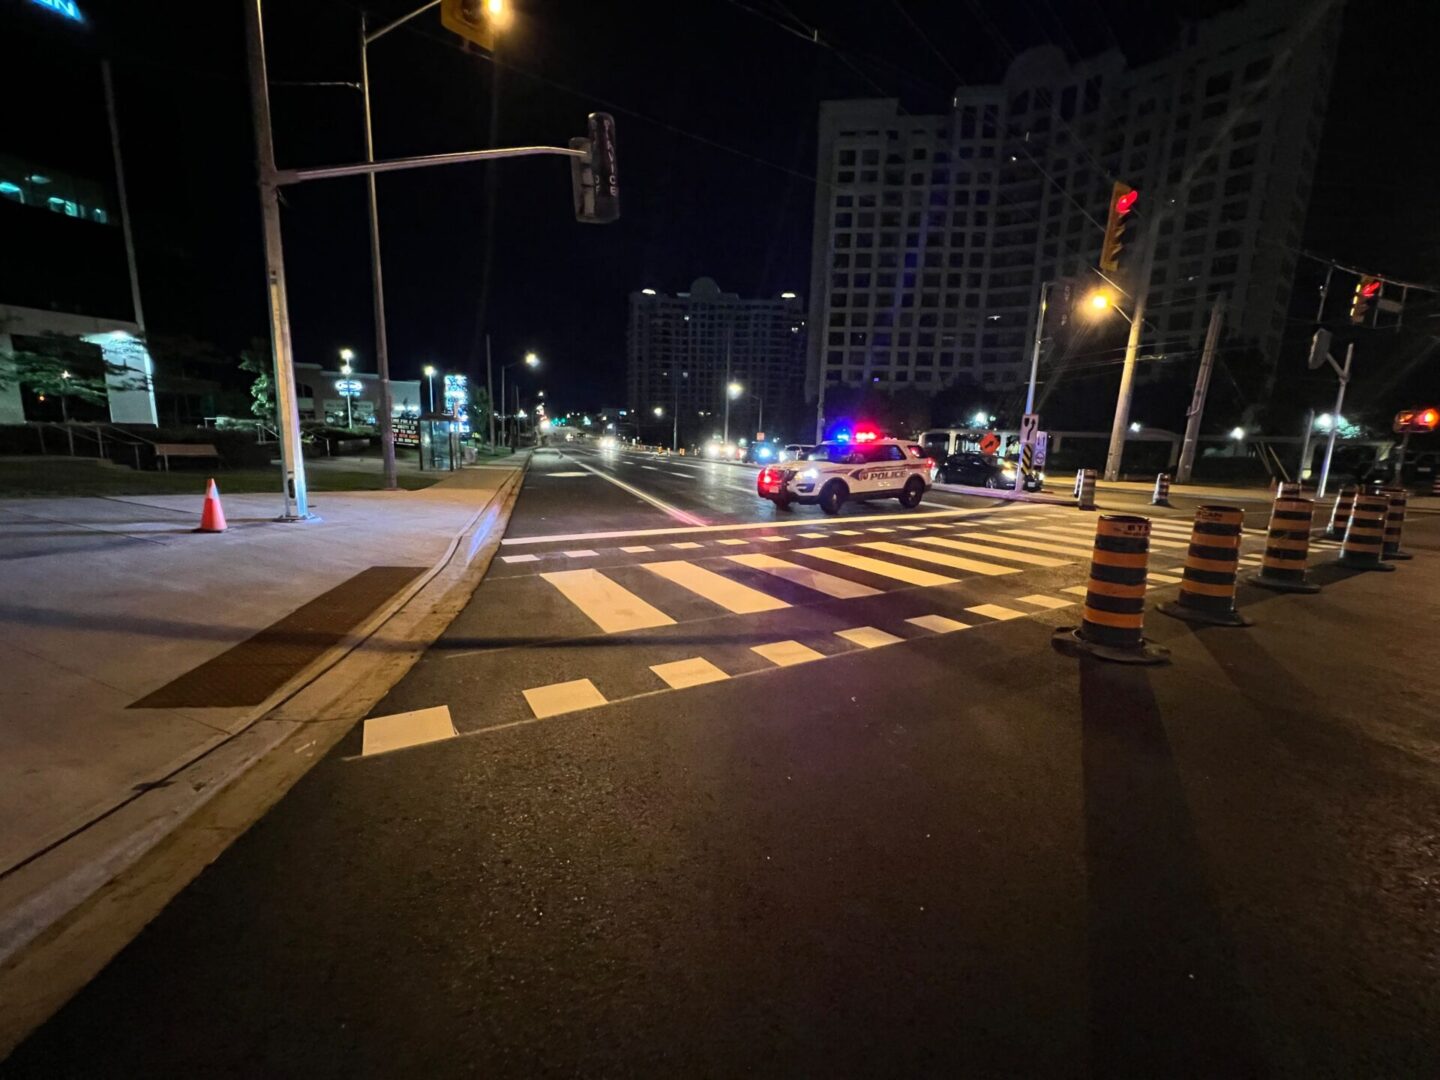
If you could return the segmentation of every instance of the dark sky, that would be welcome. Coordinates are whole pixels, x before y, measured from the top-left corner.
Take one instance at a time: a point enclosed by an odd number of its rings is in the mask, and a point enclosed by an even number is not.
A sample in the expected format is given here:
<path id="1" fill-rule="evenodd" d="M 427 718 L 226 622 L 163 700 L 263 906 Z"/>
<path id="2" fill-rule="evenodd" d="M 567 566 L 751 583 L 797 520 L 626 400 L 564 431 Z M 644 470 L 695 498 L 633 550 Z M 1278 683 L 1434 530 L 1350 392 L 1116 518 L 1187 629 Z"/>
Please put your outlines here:
<path id="1" fill-rule="evenodd" d="M 1159 5 L 1131 0 L 830 0 L 688 0 L 666 3 L 517 0 L 518 20 L 495 62 L 464 50 L 430 12 L 372 47 L 371 66 L 378 157 L 489 146 L 494 104 L 499 145 L 560 144 L 583 131 L 586 112 L 606 108 L 617 117 L 623 218 L 611 227 L 583 226 L 572 220 L 567 164 L 546 158 L 391 175 L 379 179 L 392 364 L 395 377 L 414 376 L 425 362 L 466 369 L 479 358 L 478 333 L 492 332 L 497 363 L 536 349 L 548 362 L 540 382 L 562 408 L 616 401 L 622 396 L 627 293 L 642 286 L 678 291 L 702 274 L 748 296 L 807 288 L 817 102 L 828 97 L 898 95 L 911 112 L 942 111 L 956 82 L 995 81 L 1015 50 L 1049 41 L 1081 56 L 1118 44 L 1134 62 L 1165 49 L 1182 16 L 1233 6 L 1208 0 Z M 79 0 L 90 21 L 84 30 L 61 25 L 28 0 L 2 0 L 7 81 L 25 87 L 0 120 L 0 150 L 29 151 L 54 166 L 104 166 L 108 151 L 93 64 L 71 46 L 109 53 L 116 63 L 145 297 L 152 330 L 189 333 L 235 350 L 265 329 L 251 128 L 246 101 L 241 0 Z M 1435 21 L 1418 2 L 1350 6 L 1306 245 L 1393 273 L 1440 279 L 1440 213 L 1431 136 L 1440 101 L 1429 54 Z M 327 360 L 347 344 L 371 370 L 373 344 L 363 181 L 320 181 L 287 190 L 284 227 L 295 343 L 300 360 Z M 266 9 L 272 80 L 353 80 L 358 77 L 355 38 L 361 0 L 267 0 Z M 276 87 L 271 94 L 281 166 L 355 161 L 362 151 L 359 95 L 345 88 Z M 414 0 L 370 0 L 372 24 L 413 8 Z M 788 31 L 785 26 L 818 26 L 823 46 Z"/>

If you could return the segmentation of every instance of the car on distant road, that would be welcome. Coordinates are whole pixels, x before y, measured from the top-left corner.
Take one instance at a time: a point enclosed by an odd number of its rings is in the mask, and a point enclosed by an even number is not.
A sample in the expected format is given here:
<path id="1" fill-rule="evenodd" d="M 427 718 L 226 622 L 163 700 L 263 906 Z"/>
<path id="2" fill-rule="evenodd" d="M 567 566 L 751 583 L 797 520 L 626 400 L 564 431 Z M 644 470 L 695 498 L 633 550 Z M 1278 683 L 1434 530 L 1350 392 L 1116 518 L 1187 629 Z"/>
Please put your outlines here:
<path id="1" fill-rule="evenodd" d="M 791 443 L 784 446 L 780 451 L 778 460 L 782 462 L 802 460 L 814 448 L 814 444 Z"/>
<path id="2" fill-rule="evenodd" d="M 761 468 L 757 476 L 757 493 L 784 511 L 794 503 L 819 505 L 826 514 L 837 514 L 846 502 L 896 498 L 906 508 L 918 507 L 931 483 L 933 463 L 915 443 L 892 439 L 878 439 L 856 442 L 826 442 L 812 447 L 803 460 Z"/>
<path id="3" fill-rule="evenodd" d="M 1013 489 L 1016 485 L 1016 462 L 1010 459 L 1000 459 L 995 456 L 971 452 L 962 452 L 945 457 L 936 467 L 936 480 L 941 483 L 997 489 Z M 1043 485 L 1043 473 L 1038 471 L 1025 478 L 1024 491 L 1040 491 Z"/>

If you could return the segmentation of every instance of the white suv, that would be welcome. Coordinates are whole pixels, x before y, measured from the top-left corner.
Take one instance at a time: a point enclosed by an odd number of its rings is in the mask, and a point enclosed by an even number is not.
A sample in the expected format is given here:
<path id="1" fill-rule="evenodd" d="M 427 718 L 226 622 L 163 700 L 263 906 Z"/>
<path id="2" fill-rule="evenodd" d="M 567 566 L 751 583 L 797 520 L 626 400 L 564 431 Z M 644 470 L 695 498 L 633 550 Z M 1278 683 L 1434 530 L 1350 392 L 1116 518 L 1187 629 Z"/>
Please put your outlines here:
<path id="1" fill-rule="evenodd" d="M 931 484 L 933 463 L 916 444 L 893 439 L 877 439 L 866 442 L 823 442 L 809 451 L 803 460 L 760 469 L 757 479 L 757 493 L 783 509 L 788 509 L 792 503 L 817 504 L 828 514 L 837 514 L 846 501 L 897 498 L 906 509 L 918 506 Z"/>

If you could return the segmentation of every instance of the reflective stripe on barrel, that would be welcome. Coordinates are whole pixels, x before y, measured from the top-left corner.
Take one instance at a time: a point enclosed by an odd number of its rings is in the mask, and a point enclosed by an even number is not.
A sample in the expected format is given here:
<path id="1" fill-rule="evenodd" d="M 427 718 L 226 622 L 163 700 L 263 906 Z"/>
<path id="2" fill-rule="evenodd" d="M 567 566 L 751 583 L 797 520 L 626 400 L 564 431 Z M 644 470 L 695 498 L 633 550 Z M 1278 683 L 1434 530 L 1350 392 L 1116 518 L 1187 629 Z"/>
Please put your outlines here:
<path id="1" fill-rule="evenodd" d="M 1244 517 L 1243 510 L 1226 506 L 1200 506 L 1196 512 L 1177 602 L 1179 606 L 1211 612 L 1233 612 L 1239 553 Z"/>
<path id="2" fill-rule="evenodd" d="M 1389 500 L 1381 494 L 1357 494 L 1342 544 L 1341 561 L 1362 564 L 1379 564 L 1382 548 Z"/>
<path id="3" fill-rule="evenodd" d="M 1348 485 L 1341 488 L 1337 496 L 1326 533 L 1329 538 L 1343 538 L 1353 507 L 1358 491 L 1357 487 L 1353 485 Z"/>
<path id="4" fill-rule="evenodd" d="M 1080 471 L 1078 479 L 1078 505 L 1080 509 L 1095 509 L 1095 489 L 1097 477 L 1096 469 L 1085 469 Z"/>
<path id="5" fill-rule="evenodd" d="M 1391 488 L 1382 490 L 1381 495 L 1388 499 L 1387 515 L 1384 533 L 1382 555 L 1386 557 L 1392 556 L 1400 551 L 1401 539 L 1408 497 L 1407 490 L 1400 488 Z"/>
<path id="6" fill-rule="evenodd" d="M 1314 501 L 1301 497 L 1281 497 L 1275 501 L 1272 511 L 1262 572 L 1264 576 L 1282 581 L 1303 582 L 1306 576 L 1310 531 L 1313 521 Z"/>
<path id="7" fill-rule="evenodd" d="M 1148 518 L 1128 515 L 1103 515 L 1098 519 L 1080 634 L 1082 640 L 1110 646 L 1140 648 L 1143 644 L 1143 619 L 1150 527 Z"/>

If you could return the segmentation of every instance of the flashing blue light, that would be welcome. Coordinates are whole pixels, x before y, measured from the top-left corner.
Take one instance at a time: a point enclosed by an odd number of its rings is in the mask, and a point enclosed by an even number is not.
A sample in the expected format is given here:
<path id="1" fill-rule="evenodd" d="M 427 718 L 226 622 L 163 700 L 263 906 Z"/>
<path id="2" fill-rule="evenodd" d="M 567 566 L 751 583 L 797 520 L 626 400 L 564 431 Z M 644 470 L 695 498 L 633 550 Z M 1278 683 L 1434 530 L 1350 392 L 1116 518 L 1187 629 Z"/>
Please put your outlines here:
<path id="1" fill-rule="evenodd" d="M 851 439 L 851 433 L 847 430 L 839 430 L 834 433 L 834 439 L 839 442 L 849 442 Z"/>
<path id="2" fill-rule="evenodd" d="M 86 21 L 75 0 L 31 0 L 36 4 L 47 9 L 64 18 L 79 23 Z"/>
<path id="3" fill-rule="evenodd" d="M 761 460 L 769 460 L 773 457 L 774 453 L 773 449 L 767 445 L 762 445 L 756 452 L 757 458 Z"/>

